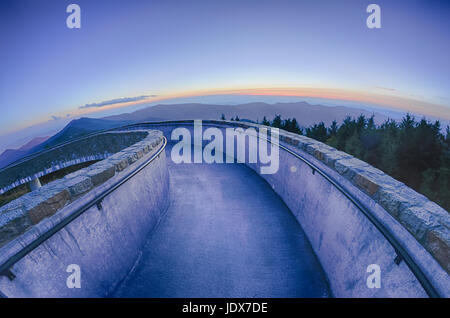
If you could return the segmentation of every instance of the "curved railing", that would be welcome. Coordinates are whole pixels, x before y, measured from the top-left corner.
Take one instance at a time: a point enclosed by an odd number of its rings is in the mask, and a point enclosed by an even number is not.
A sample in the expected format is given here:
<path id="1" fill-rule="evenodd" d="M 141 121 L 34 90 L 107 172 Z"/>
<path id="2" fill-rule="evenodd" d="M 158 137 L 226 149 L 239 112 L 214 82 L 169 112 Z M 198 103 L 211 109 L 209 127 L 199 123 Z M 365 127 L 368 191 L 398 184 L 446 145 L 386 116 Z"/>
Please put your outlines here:
<path id="1" fill-rule="evenodd" d="M 163 136 L 163 142 L 159 149 L 147 160 L 138 167 L 123 178 L 88 202 L 86 203 L 69 216 L 41 235 L 36 239 L 8 259 L 7 261 L 0 265 L 0 275 L 5 276 L 12 280 L 16 277 L 15 276 L 10 269 L 15 264 L 54 235 L 59 231 L 76 219 L 86 211 L 94 206 L 101 208 L 101 204 L 104 198 L 106 197 L 132 178 L 146 167 L 158 157 L 164 150 L 167 144 L 167 139 Z"/>
<path id="2" fill-rule="evenodd" d="M 440 293 L 435 288 L 421 268 L 411 256 L 391 231 L 375 217 L 365 205 L 322 169 L 303 156 L 280 144 L 276 144 L 280 148 L 296 158 L 302 161 L 321 176 L 341 193 L 368 219 L 390 244 L 396 253 L 395 263 L 399 264 L 403 260 L 426 292 L 429 297 L 441 297 Z M 75 213 L 44 234 L 38 239 L 24 248 L 0 266 L 0 274 L 13 279 L 15 275 L 8 270 L 21 259 L 75 219 L 90 207 L 101 204 L 101 202 L 105 197 L 123 184 L 144 168 L 150 163 L 163 151 L 167 144 L 167 140 L 164 136 L 164 142 L 160 149 L 148 160 L 122 180 L 112 187 L 82 207 Z M 169 121 L 145 122 L 127 125 L 90 134 L 74 140 L 60 144 L 54 147 L 59 147 L 101 133 L 118 130 L 135 129 L 141 127 L 150 127 L 160 125 L 170 125 L 193 124 L 193 120 L 184 120 L 180 121 Z M 217 125 L 223 125 L 248 126 L 244 123 L 225 123 L 218 121 L 208 121 L 209 123 L 213 122 Z M 20 160 L 20 162 L 30 160 L 40 153 L 36 153 Z M 10 165 L 18 164 L 17 162 Z M 273 141 L 265 139 L 269 142 Z"/>

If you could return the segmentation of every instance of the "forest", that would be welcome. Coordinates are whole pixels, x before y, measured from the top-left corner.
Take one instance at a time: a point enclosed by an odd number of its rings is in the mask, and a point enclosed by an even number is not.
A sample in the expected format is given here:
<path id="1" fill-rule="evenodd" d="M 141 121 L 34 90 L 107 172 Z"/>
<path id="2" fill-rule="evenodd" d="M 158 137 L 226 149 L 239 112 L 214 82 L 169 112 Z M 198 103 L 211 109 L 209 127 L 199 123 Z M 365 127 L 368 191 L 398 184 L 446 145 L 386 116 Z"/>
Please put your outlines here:
<path id="1" fill-rule="evenodd" d="M 407 185 L 437 203 L 445 209 L 450 212 L 450 129 L 448 125 L 444 132 L 439 121 L 431 122 L 424 118 L 418 120 L 410 114 L 406 114 L 402 120 L 398 122 L 390 119 L 379 125 L 375 124 L 373 116 L 369 118 L 361 115 L 357 118 L 346 117 L 340 126 L 335 120 L 328 127 L 322 122 L 304 129 L 299 126 L 295 118 L 283 119 L 278 115 L 270 121 L 264 118 L 261 124 L 275 127 L 316 139 L 344 152 L 348 153 L 374 166 Z M 231 120 L 240 120 L 237 117 Z"/>

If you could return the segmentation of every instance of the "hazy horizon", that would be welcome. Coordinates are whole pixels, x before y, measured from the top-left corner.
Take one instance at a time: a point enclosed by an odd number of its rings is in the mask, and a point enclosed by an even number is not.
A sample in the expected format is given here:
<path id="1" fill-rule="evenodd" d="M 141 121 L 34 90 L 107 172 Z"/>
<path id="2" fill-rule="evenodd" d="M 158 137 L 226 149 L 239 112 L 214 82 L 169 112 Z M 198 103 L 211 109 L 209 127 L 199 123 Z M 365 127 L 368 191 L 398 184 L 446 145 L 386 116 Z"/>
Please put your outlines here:
<path id="1" fill-rule="evenodd" d="M 305 102 L 313 106 L 340 107 L 344 107 L 350 109 L 362 110 L 382 115 L 395 120 L 401 119 L 406 113 L 406 112 L 392 110 L 374 105 L 367 105 L 356 102 L 314 98 L 300 98 L 293 96 L 265 96 L 243 95 L 238 96 L 232 95 L 215 95 L 211 96 L 197 96 L 193 97 L 169 99 L 164 101 L 148 103 L 132 106 L 103 110 L 86 115 L 82 115 L 75 117 L 67 117 L 54 119 L 6 134 L 0 134 L 0 154 L 9 149 L 17 149 L 24 145 L 36 137 L 50 137 L 65 127 L 71 121 L 82 117 L 99 118 L 130 113 L 140 110 L 159 105 L 171 105 L 193 104 L 233 106 L 251 103 L 265 103 L 271 105 L 289 103 L 300 103 Z M 422 114 L 415 114 L 410 112 L 418 119 L 425 117 L 432 121 L 438 119 L 431 116 L 425 116 Z M 450 121 L 441 119 L 442 128 L 450 124 Z"/>

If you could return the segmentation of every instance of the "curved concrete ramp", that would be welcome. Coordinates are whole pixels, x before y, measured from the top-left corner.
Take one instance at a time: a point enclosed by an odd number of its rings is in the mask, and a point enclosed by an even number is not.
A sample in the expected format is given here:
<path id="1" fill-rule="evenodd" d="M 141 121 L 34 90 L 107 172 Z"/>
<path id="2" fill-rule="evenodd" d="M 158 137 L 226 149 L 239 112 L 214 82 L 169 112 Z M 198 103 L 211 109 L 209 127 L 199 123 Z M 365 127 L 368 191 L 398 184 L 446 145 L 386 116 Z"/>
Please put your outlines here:
<path id="1" fill-rule="evenodd" d="M 173 164 L 167 153 L 170 178 L 170 205 L 156 230 L 148 240 L 140 258 L 131 273 L 113 294 L 114 297 L 325 297 L 330 296 L 325 276 L 303 231 L 293 215 L 265 181 L 249 168 L 242 164 Z"/>
<path id="2" fill-rule="evenodd" d="M 229 164 L 173 164 L 171 157 L 178 162 L 177 151 L 166 157 L 164 148 L 177 127 L 187 136 L 183 144 L 195 144 L 196 137 L 201 136 L 193 121 L 142 123 L 120 128 L 120 131 L 145 130 L 149 137 L 99 163 L 100 167 L 85 177 L 92 182 L 105 169 L 113 169 L 114 175 L 93 189 L 89 182 L 88 192 L 55 212 L 46 203 L 40 210 L 44 218 L 0 248 L 0 294 L 9 297 L 254 297 L 446 297 L 450 294 L 446 243 L 438 246 L 441 230 L 448 221 L 448 213 L 443 216 L 433 203 L 380 171 L 352 157 L 306 137 L 280 131 L 278 170 L 271 174 L 262 173 L 263 163 Z M 240 148 L 254 152 L 259 146 L 254 141 L 257 125 L 222 121 L 206 121 L 201 124 L 225 135 L 229 129 L 241 128 Z M 76 263 L 82 271 L 83 288 L 67 288 L 67 267 Z M 379 287 L 368 280 L 378 267 Z M 68 186 L 63 179 L 53 190 L 67 191 Z M 54 197 L 44 196 L 41 202 L 47 202 Z M 423 232 L 411 231 L 413 224 Z M 226 151 L 233 160 L 237 153 Z M 196 146 L 206 148 L 209 144 L 204 142 Z M 78 174 L 71 177 L 79 180 Z"/>

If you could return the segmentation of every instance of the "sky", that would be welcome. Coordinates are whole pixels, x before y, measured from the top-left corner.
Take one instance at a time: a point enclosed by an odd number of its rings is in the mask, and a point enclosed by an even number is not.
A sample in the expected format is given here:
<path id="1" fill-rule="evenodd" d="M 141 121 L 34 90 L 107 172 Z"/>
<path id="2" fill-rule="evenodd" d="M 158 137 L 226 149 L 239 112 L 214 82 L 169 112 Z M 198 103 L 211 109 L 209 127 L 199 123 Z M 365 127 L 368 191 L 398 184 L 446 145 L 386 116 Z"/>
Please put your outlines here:
<path id="1" fill-rule="evenodd" d="M 234 96 L 296 96 L 358 102 L 450 119 L 450 1 L 374 0 L 311 1 L 307 0 L 211 0 L 207 1 L 187 0 L 108 1 L 62 0 L 47 1 L 1 0 L 0 8 L 0 136 L 34 124 L 70 118 L 116 108 L 163 101 L 181 97 L 225 95 Z M 69 29 L 66 25 L 66 8 L 71 2 L 81 6 L 81 29 Z M 381 29 L 368 29 L 366 8 L 372 2 L 381 7 Z"/>

